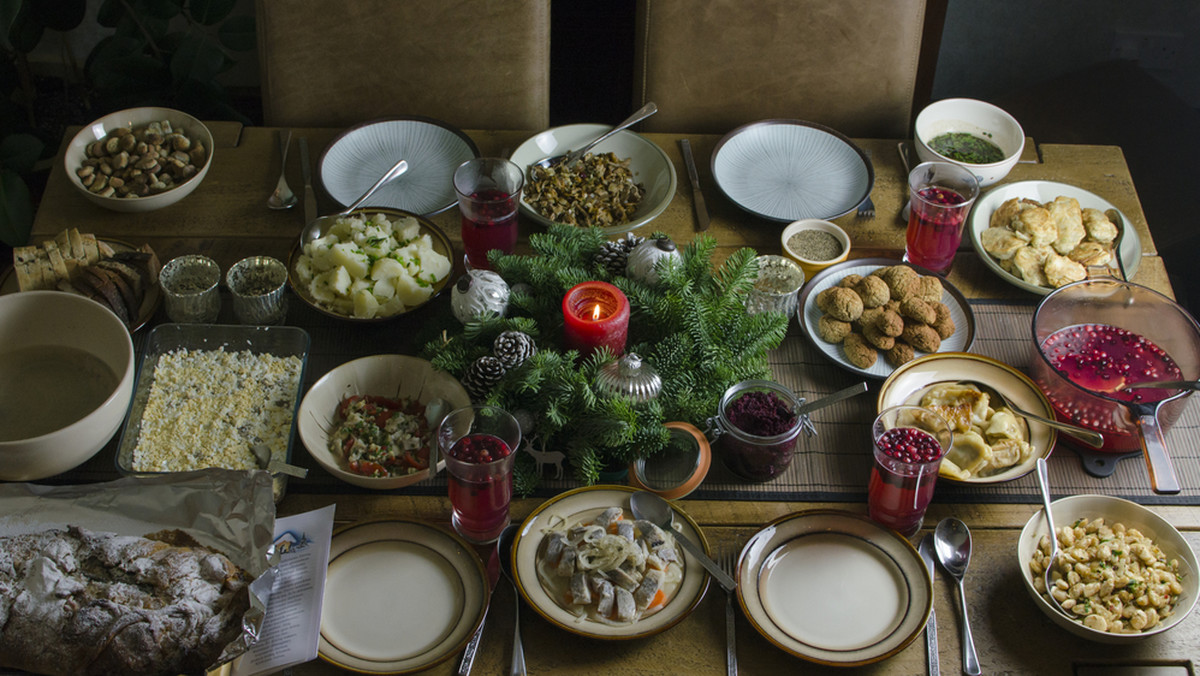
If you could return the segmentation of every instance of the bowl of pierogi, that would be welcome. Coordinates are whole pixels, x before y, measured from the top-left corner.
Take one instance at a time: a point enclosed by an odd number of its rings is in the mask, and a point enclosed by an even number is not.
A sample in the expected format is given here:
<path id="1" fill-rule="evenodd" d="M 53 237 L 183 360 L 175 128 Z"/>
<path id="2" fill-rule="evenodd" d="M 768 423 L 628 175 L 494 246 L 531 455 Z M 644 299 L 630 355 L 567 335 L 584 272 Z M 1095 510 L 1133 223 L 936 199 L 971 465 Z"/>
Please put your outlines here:
<path id="1" fill-rule="evenodd" d="M 879 411 L 901 404 L 921 406 L 935 412 L 951 423 L 954 435 L 953 445 L 942 460 L 938 475 L 944 480 L 977 484 L 1001 483 L 1021 477 L 1034 469 L 1037 458 L 1049 455 L 1058 436 L 1055 430 L 1034 420 L 1028 420 L 1014 409 L 1019 409 L 1049 418 L 1054 416 L 1050 403 L 1033 381 L 1020 371 L 998 360 L 972 353 L 952 352 L 932 354 L 909 362 L 896 369 L 881 386 L 877 406 Z"/>

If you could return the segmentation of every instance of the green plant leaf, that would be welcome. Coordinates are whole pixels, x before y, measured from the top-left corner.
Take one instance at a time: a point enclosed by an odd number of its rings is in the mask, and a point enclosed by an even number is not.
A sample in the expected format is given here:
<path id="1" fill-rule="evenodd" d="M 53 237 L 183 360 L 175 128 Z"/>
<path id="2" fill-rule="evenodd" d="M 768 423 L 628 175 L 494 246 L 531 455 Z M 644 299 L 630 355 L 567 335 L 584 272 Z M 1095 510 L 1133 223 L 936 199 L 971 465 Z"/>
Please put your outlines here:
<path id="1" fill-rule="evenodd" d="M 21 176 L 6 169 L 0 169 L 0 240 L 12 247 L 21 246 L 27 243 L 32 226 L 33 216 L 32 200 L 27 186 Z"/>
<path id="2" fill-rule="evenodd" d="M 86 12 L 86 0 L 37 0 L 29 4 L 36 18 L 46 27 L 56 31 L 65 32 L 75 29 L 82 23 Z"/>
<path id="3" fill-rule="evenodd" d="M 170 20 L 182 14 L 184 4 L 183 0 L 137 0 L 130 5 L 136 13 L 144 17 L 148 16 L 163 20 Z"/>
<path id="4" fill-rule="evenodd" d="M 28 3 L 23 3 L 16 15 L 9 29 L 8 38 L 14 50 L 21 53 L 28 54 L 35 48 L 40 41 L 44 32 L 44 26 L 34 15 Z"/>
<path id="5" fill-rule="evenodd" d="M 248 51 L 254 49 L 257 43 L 256 22 L 254 16 L 244 15 L 232 17 L 218 28 L 218 36 L 222 45 L 233 51 Z"/>
<path id="6" fill-rule="evenodd" d="M 20 174 L 32 173 L 36 161 L 40 158 L 45 146 L 41 140 L 31 134 L 9 134 L 0 141 L 0 167 L 11 170 Z"/>
<path id="7" fill-rule="evenodd" d="M 236 5 L 236 0 L 191 0 L 188 6 L 188 10 L 193 19 L 202 25 L 211 26 L 216 25 L 230 15 Z"/>
<path id="8" fill-rule="evenodd" d="M 99 25 L 106 28 L 115 28 L 118 24 L 119 20 L 125 16 L 125 6 L 122 0 L 104 0 L 99 7 L 96 20 Z"/>
<path id="9" fill-rule="evenodd" d="M 225 62 L 225 55 L 216 44 L 202 36 L 192 35 L 184 40 L 171 59 L 170 68 L 174 81 L 180 83 L 190 80 L 208 83 L 220 72 Z"/>

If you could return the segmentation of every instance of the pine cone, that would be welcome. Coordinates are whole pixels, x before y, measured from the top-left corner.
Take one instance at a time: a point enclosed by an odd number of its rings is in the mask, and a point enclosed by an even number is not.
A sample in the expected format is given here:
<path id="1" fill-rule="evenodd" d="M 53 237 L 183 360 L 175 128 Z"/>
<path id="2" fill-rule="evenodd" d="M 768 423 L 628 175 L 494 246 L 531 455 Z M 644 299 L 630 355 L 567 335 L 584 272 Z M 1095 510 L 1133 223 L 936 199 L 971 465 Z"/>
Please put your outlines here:
<path id="1" fill-rule="evenodd" d="M 504 365 L 497 358 L 490 356 L 484 356 L 479 358 L 469 366 L 466 373 L 462 379 L 462 383 L 473 401 L 477 402 L 485 399 L 495 385 L 502 379 L 506 372 Z"/>
<path id="2" fill-rule="evenodd" d="M 602 245 L 600 250 L 593 259 L 594 263 L 603 267 L 613 276 L 621 276 L 625 274 L 626 263 L 629 253 L 645 239 L 628 232 L 623 239 L 606 242 Z"/>
<path id="3" fill-rule="evenodd" d="M 537 350 L 534 338 L 523 332 L 511 330 L 499 334 L 493 343 L 493 353 L 505 369 L 513 369 L 535 354 Z"/>

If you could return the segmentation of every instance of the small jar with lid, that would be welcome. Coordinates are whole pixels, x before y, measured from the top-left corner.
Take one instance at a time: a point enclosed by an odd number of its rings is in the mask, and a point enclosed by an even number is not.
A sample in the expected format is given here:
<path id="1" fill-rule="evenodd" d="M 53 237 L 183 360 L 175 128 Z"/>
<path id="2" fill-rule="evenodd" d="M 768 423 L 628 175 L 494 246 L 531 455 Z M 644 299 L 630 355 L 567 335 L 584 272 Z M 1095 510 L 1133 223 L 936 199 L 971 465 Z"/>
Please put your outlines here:
<path id="1" fill-rule="evenodd" d="M 802 402 L 791 390 L 781 384 L 765 380 L 746 380 L 731 386 L 722 396 L 716 417 L 710 421 L 716 435 L 715 445 L 718 456 L 729 470 L 741 478 L 757 482 L 764 482 L 775 478 L 784 472 L 791 463 L 799 433 L 810 424 L 806 416 L 796 414 L 796 410 Z"/>

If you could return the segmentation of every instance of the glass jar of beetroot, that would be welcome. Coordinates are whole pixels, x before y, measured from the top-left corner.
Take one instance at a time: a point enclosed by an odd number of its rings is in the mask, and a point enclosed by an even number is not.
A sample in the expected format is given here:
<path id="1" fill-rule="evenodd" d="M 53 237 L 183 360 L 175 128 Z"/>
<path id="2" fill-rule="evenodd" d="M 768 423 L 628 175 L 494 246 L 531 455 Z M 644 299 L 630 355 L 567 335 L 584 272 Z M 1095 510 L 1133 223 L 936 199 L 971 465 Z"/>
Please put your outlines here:
<path id="1" fill-rule="evenodd" d="M 727 388 L 720 402 L 717 416 L 712 422 L 717 435 L 715 444 L 718 455 L 727 468 L 739 477 L 756 482 L 771 480 L 785 471 L 792 460 L 797 439 L 806 419 L 794 412 L 802 401 L 789 389 L 775 382 L 763 380 L 746 380 Z"/>

